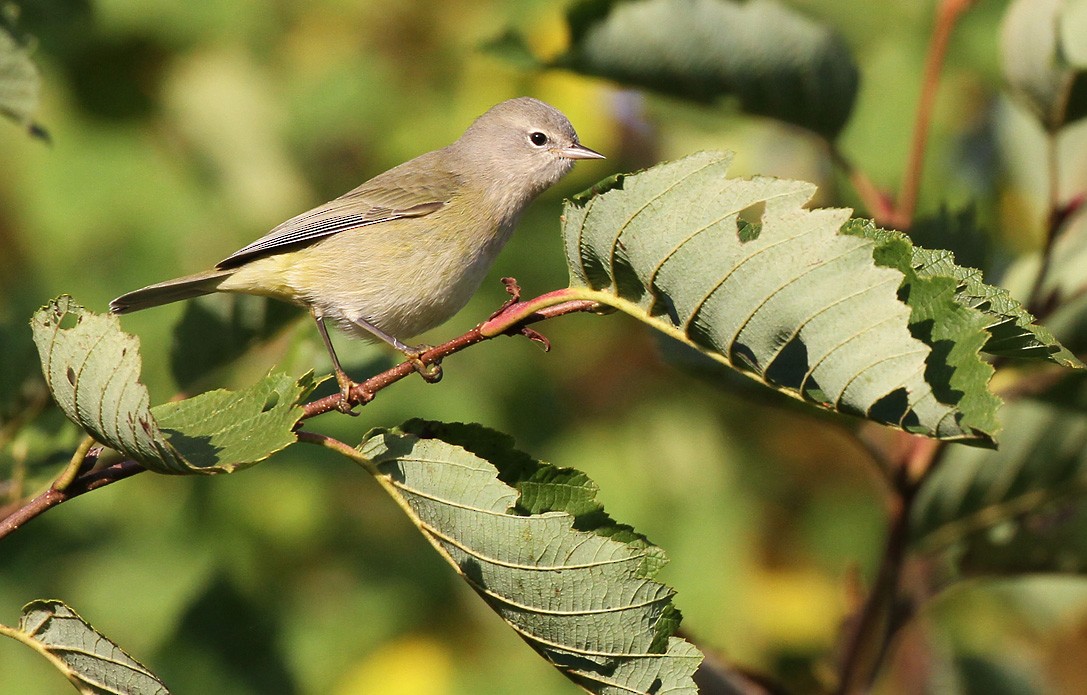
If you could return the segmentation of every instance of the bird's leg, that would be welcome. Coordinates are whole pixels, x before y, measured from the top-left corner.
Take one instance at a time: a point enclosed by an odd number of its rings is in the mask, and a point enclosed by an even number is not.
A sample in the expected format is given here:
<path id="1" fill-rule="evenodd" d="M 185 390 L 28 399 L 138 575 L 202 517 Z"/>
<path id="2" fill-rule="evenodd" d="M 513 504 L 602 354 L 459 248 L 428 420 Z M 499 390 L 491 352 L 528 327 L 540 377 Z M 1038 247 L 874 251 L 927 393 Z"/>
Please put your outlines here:
<path id="1" fill-rule="evenodd" d="M 358 416 L 358 413 L 353 412 L 349 397 L 352 389 L 356 384 L 346 373 L 341 366 L 324 322 L 324 318 L 311 311 L 323 341 L 332 361 L 337 381 L 339 385 L 341 398 L 337 408 L 340 412 Z"/>
<path id="2" fill-rule="evenodd" d="M 440 365 L 437 361 L 429 365 L 423 363 L 419 356 L 431 347 L 426 345 L 412 346 L 407 345 L 396 338 L 386 333 L 364 319 L 357 317 L 351 320 L 357 325 L 395 348 L 406 356 L 423 379 L 430 383 L 436 383 L 441 380 L 443 373 Z"/>

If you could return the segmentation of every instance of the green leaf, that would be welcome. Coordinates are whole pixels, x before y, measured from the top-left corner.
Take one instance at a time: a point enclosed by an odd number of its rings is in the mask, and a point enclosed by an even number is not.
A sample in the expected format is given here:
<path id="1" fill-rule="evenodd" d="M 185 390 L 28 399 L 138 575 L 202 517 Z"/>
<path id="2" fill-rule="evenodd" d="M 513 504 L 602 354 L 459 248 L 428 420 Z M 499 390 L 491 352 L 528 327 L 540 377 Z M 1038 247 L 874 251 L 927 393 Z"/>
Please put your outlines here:
<path id="1" fill-rule="evenodd" d="M 102 443 L 160 473 L 226 473 L 258 462 L 295 441 L 293 429 L 302 412 L 298 404 L 315 386 L 312 374 L 295 381 L 284 375 L 273 374 L 249 388 L 237 392 L 215 391 L 182 401 L 150 408 L 147 388 L 138 381 L 141 365 L 137 339 L 121 331 L 116 316 L 90 313 L 64 295 L 37 311 L 31 323 L 46 380 L 58 405 L 68 417 Z"/>
<path id="2" fill-rule="evenodd" d="M 649 89 L 701 103 L 720 103 L 733 99 L 748 113 L 774 118 L 812 130 L 829 139 L 837 137 L 851 115 L 858 88 L 858 70 L 847 45 L 838 33 L 773 0 L 728 1 L 724 0 L 586 0 L 574 6 L 568 14 L 572 46 L 550 65 Z"/>
<path id="3" fill-rule="evenodd" d="M 1013 402 L 1001 412 L 1005 427 L 999 451 L 986 451 L 955 447 L 948 450 L 924 483 L 913 506 L 910 524 L 913 548 L 919 553 L 944 558 L 954 576 L 1000 573 L 1057 572 L 1087 573 L 1087 411 L 1081 405 L 1087 402 L 1087 381 L 1079 379 L 1079 407 L 1032 401 Z"/>
<path id="4" fill-rule="evenodd" d="M 1087 25 L 1087 0 L 1017 0 L 1008 7 L 1003 24 L 1001 42 L 1004 75 L 1013 96 L 1026 105 L 1044 127 L 1052 132 L 1087 115 L 1087 49 L 1083 49 L 1084 29 Z"/>
<path id="5" fill-rule="evenodd" d="M 178 385 L 182 390 L 189 390 L 210 373 L 234 360 L 256 345 L 273 337 L 299 316 L 298 310 L 288 304 L 261 297 L 216 295 L 186 303 L 185 311 L 173 332 L 174 339 L 170 355 L 171 370 Z"/>
<path id="6" fill-rule="evenodd" d="M 47 138 L 47 133 L 35 123 L 33 118 L 39 106 L 41 81 L 38 69 L 30 58 L 30 49 L 18 40 L 11 30 L 11 26 L 14 22 L 13 17 L 5 16 L 10 9 L 0 5 L 0 114 L 27 128 L 30 133 L 38 137 Z"/>
<path id="7" fill-rule="evenodd" d="M 995 416 L 1000 401 L 986 388 L 993 369 L 980 358 L 979 351 L 990 344 L 998 353 L 1072 363 L 1073 359 L 1002 291 L 982 284 L 976 273 L 954 266 L 948 253 L 916 250 L 903 235 L 880 231 L 867 222 L 847 222 L 849 211 L 804 209 L 815 188 L 809 183 L 757 177 L 745 180 L 725 178 L 731 155 L 701 153 L 633 175 L 615 177 L 566 204 L 563 229 L 574 294 L 624 311 L 713 358 L 791 396 L 828 409 L 859 416 L 933 437 L 990 443 L 999 428 Z"/>
<path id="8" fill-rule="evenodd" d="M 89 695 L 168 695 L 169 691 L 162 681 L 89 624 L 64 603 L 54 600 L 36 600 L 24 606 L 18 631 L 0 627 L 0 634 L 6 634 L 26 644 L 47 658 L 82 693 Z"/>
<path id="9" fill-rule="evenodd" d="M 396 430 L 372 430 L 359 448 L 381 481 L 434 546 L 519 636 L 573 681 L 592 693 L 697 693 L 692 677 L 703 656 L 691 645 L 673 635 L 681 618 L 671 602 L 673 590 L 652 580 L 666 561 L 664 553 L 630 528 L 613 522 L 595 499 L 597 488 L 582 472 L 552 467 L 514 449 L 510 438 L 477 425 L 445 424 L 412 420 Z"/>
<path id="10" fill-rule="evenodd" d="M 1085 365 L 1069 351 L 1045 328 L 1034 323 L 1034 317 L 1003 288 L 985 284 L 980 270 L 956 265 L 954 253 L 945 250 L 914 247 L 906 236 L 898 232 L 878 229 L 868 220 L 853 220 L 842 229 L 844 233 L 860 234 L 880 242 L 882 249 L 891 244 L 909 244 L 911 252 L 908 265 L 901 268 L 908 276 L 913 271 L 919 279 L 931 280 L 944 277 L 955 284 L 953 296 L 954 301 L 984 317 L 982 328 L 990 335 L 980 350 L 995 356 L 1049 361 L 1062 366 L 1080 369 Z"/>

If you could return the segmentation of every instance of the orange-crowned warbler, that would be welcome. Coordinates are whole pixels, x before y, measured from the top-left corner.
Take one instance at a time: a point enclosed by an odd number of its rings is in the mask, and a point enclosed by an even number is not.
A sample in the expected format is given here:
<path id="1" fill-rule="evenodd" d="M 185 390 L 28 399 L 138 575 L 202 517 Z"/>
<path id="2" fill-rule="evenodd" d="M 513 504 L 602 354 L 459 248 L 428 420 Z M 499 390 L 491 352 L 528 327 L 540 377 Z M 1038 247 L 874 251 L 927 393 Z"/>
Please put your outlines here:
<path id="1" fill-rule="evenodd" d="M 311 311 L 334 365 L 345 407 L 352 382 L 343 371 L 324 325 L 329 320 L 354 337 L 381 339 L 413 359 L 422 351 L 401 341 L 443 323 L 463 307 L 478 288 L 527 204 L 571 170 L 574 160 L 604 158 L 581 144 L 566 116 L 540 100 L 524 97 L 501 102 L 476 119 L 457 141 L 384 172 L 338 198 L 284 222 L 259 239 L 224 259 L 212 270 L 159 283 L 126 294 L 110 302 L 111 311 L 120 314 L 216 292 L 232 292 L 266 296 L 304 306 Z"/>

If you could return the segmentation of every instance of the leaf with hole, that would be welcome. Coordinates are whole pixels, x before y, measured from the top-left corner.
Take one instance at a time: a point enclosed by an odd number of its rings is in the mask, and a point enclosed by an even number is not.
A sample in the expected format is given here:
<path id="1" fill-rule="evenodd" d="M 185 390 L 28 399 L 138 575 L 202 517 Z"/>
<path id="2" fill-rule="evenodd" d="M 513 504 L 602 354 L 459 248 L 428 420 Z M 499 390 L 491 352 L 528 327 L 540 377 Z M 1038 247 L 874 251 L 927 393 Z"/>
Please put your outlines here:
<path id="1" fill-rule="evenodd" d="M 137 339 L 121 331 L 116 316 L 91 313 L 64 295 L 37 311 L 31 323 L 44 375 L 58 405 L 72 421 L 84 428 L 99 442 L 135 460 L 151 470 L 163 473 L 227 473 L 260 461 L 296 441 L 293 429 L 302 413 L 299 403 L 316 386 L 311 374 L 297 380 L 276 373 L 238 392 L 216 391 L 150 408 L 147 389 L 139 380 L 141 364 Z"/>
<path id="2" fill-rule="evenodd" d="M 865 221 L 849 221 L 849 210 L 805 209 L 815 187 L 808 183 L 767 178 L 727 179 L 730 155 L 706 151 L 632 175 L 621 175 L 566 203 L 563 231 L 571 274 L 571 295 L 623 310 L 668 335 L 773 388 L 817 406 L 859 416 L 928 436 L 990 444 L 1000 428 L 995 416 L 1000 401 L 987 387 L 992 371 L 979 352 L 992 344 L 996 353 L 1079 365 L 1004 292 L 983 284 L 975 272 L 955 266 L 947 256 L 914 248 L 904 235 L 881 231 Z"/>

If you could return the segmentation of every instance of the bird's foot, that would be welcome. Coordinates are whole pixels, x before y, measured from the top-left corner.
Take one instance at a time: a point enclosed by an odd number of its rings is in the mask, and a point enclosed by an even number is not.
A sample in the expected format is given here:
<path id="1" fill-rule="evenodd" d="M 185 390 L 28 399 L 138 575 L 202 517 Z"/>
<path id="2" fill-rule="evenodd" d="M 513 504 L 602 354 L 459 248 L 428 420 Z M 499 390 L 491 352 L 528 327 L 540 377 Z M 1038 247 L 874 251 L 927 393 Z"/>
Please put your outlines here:
<path id="1" fill-rule="evenodd" d="M 353 411 L 355 405 L 351 401 L 351 392 L 358 384 L 349 378 L 346 373 L 337 368 L 336 373 L 337 381 L 340 387 L 340 399 L 336 407 L 339 412 L 358 417 L 359 413 Z"/>
<path id="2" fill-rule="evenodd" d="M 403 351 L 417 373 L 428 383 L 437 383 L 442 379 L 443 373 L 439 360 L 428 364 L 423 362 L 420 358 L 421 355 L 433 347 L 429 345 L 420 345 L 418 346 L 406 346 Z"/>

